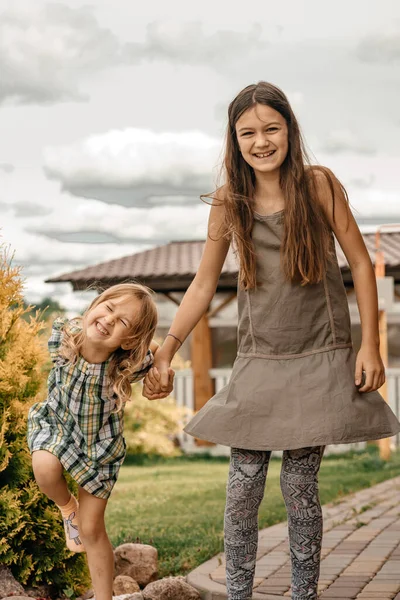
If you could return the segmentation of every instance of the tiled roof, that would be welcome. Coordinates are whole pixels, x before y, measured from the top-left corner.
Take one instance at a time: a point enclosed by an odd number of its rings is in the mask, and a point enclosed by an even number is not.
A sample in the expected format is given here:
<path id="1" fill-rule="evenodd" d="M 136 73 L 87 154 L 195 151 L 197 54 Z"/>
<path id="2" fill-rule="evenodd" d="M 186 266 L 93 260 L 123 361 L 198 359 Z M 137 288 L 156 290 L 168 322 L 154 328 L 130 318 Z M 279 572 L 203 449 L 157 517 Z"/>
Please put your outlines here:
<path id="1" fill-rule="evenodd" d="M 157 247 L 125 257 L 101 263 L 46 280 L 46 282 L 72 282 L 74 289 L 83 289 L 94 282 L 112 284 L 134 278 L 151 287 L 156 291 L 172 291 L 185 290 L 193 278 L 200 262 L 205 241 L 184 241 L 182 242 L 172 242 L 166 245 Z M 229 289 L 236 287 L 237 265 L 233 252 L 230 251 L 223 266 L 219 285 L 220 289 Z"/>
<path id="2" fill-rule="evenodd" d="M 46 280 L 48 282 L 71 282 L 75 289 L 83 289 L 94 283 L 103 283 L 108 285 L 134 278 L 151 287 L 156 291 L 170 291 L 185 290 L 190 283 L 197 271 L 204 245 L 204 241 L 186 241 L 182 242 L 174 242 L 128 256 L 100 263 L 53 278 Z M 392 274 L 400 280 L 400 232 L 386 232 L 381 234 L 381 247 L 384 253 L 387 270 L 387 274 Z M 223 267 L 218 288 L 219 290 L 236 288 L 237 268 L 237 263 L 232 250 L 230 250 Z M 340 247 L 337 246 L 338 259 L 345 281 L 351 281 L 348 264 Z M 373 263 L 375 252 L 375 235 L 371 234 L 362 234 Z"/>

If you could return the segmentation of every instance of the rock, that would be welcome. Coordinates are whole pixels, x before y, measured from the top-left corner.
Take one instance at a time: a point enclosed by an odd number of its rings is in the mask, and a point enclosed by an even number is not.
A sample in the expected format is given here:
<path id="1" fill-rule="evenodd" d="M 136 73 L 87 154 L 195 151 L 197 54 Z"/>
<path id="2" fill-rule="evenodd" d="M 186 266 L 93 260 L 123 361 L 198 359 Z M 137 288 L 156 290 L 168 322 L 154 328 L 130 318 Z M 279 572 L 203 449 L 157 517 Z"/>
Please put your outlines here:
<path id="1" fill-rule="evenodd" d="M 114 552 L 115 562 L 115 572 L 116 576 L 121 575 L 128 575 L 138 583 L 142 587 L 157 579 L 158 561 L 158 554 L 157 549 L 152 546 L 144 544 L 125 543 L 117 547 Z"/>
<path id="2" fill-rule="evenodd" d="M 24 589 L 21 584 L 18 583 L 13 576 L 9 568 L 4 565 L 0 565 L 0 598 L 5 598 L 15 594 L 15 597 L 25 595 Z"/>
<path id="3" fill-rule="evenodd" d="M 143 596 L 144 600 L 201 600 L 201 597 L 198 591 L 187 583 L 183 577 L 168 577 L 148 584 L 143 591 Z"/>
<path id="4" fill-rule="evenodd" d="M 131 577 L 127 575 L 119 575 L 114 579 L 113 588 L 113 594 L 116 596 L 124 594 L 132 594 L 136 592 L 140 592 L 140 588 L 137 582 Z"/>
<path id="5" fill-rule="evenodd" d="M 49 598 L 53 597 L 53 593 L 51 586 L 43 584 L 36 587 L 26 587 L 24 591 L 25 595 L 30 597 L 33 598 Z"/>
<path id="6" fill-rule="evenodd" d="M 5 596 L 3 600 L 31 600 L 31 597 L 23 595 L 14 595 L 10 596 Z"/>
<path id="7" fill-rule="evenodd" d="M 89 589 L 81 596 L 76 599 L 77 600 L 88 600 L 94 597 L 94 591 L 93 589 Z"/>
<path id="8" fill-rule="evenodd" d="M 113 600 L 143 600 L 143 596 L 142 593 L 138 592 L 135 593 L 126 595 L 126 594 L 119 596 L 113 596 Z"/>

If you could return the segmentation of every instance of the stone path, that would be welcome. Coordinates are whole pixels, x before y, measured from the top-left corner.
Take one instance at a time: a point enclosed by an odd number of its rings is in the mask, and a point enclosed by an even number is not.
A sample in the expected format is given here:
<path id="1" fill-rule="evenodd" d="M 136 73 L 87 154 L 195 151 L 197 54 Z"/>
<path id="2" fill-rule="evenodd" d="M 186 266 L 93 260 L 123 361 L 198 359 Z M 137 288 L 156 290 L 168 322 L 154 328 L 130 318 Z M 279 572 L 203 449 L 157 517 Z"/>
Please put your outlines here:
<path id="1" fill-rule="evenodd" d="M 324 533 L 319 590 L 320 600 L 400 600 L 400 476 L 346 497 L 341 500 L 324 506 Z M 260 531 L 255 581 L 253 595 L 253 600 L 275 600 L 279 598 L 290 599 L 290 561 L 287 537 L 287 523 L 281 523 Z M 226 600 L 224 557 L 222 553 L 206 562 L 188 575 L 187 581 L 202 592 L 203 600 Z"/>

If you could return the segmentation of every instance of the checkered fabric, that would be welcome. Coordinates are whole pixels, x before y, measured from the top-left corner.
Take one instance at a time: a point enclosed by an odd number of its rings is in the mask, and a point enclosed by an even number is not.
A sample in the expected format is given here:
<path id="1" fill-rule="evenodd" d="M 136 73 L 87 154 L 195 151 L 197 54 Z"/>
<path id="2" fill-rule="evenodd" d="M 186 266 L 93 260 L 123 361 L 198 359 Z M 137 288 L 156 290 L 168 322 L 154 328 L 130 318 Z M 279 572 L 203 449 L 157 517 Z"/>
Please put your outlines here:
<path id="1" fill-rule="evenodd" d="M 99 364 L 90 364 L 81 355 L 74 365 L 59 354 L 64 327 L 68 320 L 64 318 L 57 318 L 54 323 L 48 344 L 49 352 L 54 365 L 50 372 L 48 380 L 48 397 L 44 402 L 34 404 L 29 411 L 28 420 L 28 445 L 31 452 L 38 450 L 47 450 L 56 456 L 78 484 L 91 494 L 104 499 L 108 498 L 116 481 L 120 467 L 125 457 L 126 445 L 123 436 L 123 409 L 117 413 L 112 412 L 115 406 L 115 397 L 110 396 L 106 370 L 111 359 Z M 153 355 L 149 350 L 140 369 L 133 374 L 132 382 L 142 379 L 153 363 Z M 77 323 L 72 322 L 72 327 L 78 327 Z"/>

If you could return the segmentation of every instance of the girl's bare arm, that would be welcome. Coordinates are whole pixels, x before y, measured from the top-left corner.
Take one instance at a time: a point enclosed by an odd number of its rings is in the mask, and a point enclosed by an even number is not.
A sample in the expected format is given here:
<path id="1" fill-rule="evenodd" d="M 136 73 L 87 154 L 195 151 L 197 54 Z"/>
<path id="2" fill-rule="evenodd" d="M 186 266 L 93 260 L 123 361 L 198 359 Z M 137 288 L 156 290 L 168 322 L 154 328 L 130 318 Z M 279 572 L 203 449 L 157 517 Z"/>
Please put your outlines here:
<path id="1" fill-rule="evenodd" d="M 365 384 L 359 391 L 366 392 L 378 389 L 385 381 L 384 368 L 379 351 L 378 299 L 377 294 L 376 280 L 372 264 L 362 236 L 344 195 L 339 183 L 332 173 L 330 172 L 334 185 L 335 198 L 334 211 L 331 191 L 325 175 L 319 171 L 314 171 L 316 179 L 318 196 L 323 206 L 333 231 L 348 261 L 352 275 L 361 322 L 362 336 L 362 343 L 357 358 L 355 377 L 355 384 L 360 385 L 363 370 L 366 374 Z"/>
<path id="2" fill-rule="evenodd" d="M 170 332 L 182 342 L 185 340 L 207 310 L 215 293 L 219 278 L 229 247 L 229 242 L 221 236 L 221 228 L 224 218 L 224 208 L 222 203 L 218 201 L 211 206 L 208 227 L 208 234 L 200 264 L 196 275 L 185 294 L 170 328 Z M 156 354 L 154 366 L 159 374 L 159 383 L 157 387 L 161 390 L 167 389 L 168 383 L 168 369 L 174 355 L 180 347 L 180 343 L 172 336 L 167 336 L 163 344 Z M 154 371 L 149 373 L 146 383 L 155 382 L 155 376 Z"/>

